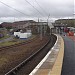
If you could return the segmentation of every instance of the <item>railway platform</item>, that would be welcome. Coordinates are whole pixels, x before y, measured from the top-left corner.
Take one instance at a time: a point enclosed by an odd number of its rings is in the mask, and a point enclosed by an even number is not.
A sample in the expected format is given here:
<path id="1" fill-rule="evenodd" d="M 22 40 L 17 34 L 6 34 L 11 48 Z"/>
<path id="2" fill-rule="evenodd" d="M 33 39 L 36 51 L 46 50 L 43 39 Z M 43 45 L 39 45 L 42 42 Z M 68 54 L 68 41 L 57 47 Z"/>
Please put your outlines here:
<path id="1" fill-rule="evenodd" d="M 64 51 L 64 42 L 61 36 L 59 35 L 57 35 L 57 40 L 55 44 L 47 54 L 43 59 L 35 68 L 29 75 L 61 75 L 62 63 L 63 63 Z"/>
<path id="2" fill-rule="evenodd" d="M 75 36 L 62 36 L 64 40 L 64 45 L 65 43 L 64 48 L 64 57 L 62 69 L 61 75 L 75 75 Z"/>

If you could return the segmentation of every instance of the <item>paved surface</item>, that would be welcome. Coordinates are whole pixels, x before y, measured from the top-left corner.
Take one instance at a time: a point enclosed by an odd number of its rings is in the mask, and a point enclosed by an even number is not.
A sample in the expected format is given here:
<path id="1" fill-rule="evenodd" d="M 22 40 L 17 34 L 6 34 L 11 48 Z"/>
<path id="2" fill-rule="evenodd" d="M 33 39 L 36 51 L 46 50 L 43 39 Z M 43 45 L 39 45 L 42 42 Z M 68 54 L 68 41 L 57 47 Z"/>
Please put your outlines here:
<path id="1" fill-rule="evenodd" d="M 50 50 L 51 52 L 52 53 L 48 52 L 48 56 L 47 54 L 48 57 L 44 60 L 46 61 L 42 60 L 43 64 L 42 63 L 41 67 L 39 63 L 38 66 L 34 69 L 30 75 L 60 75 L 61 74 L 62 64 L 64 52 L 64 41 L 63 40 L 59 35 L 58 40 L 56 44 L 57 45 L 54 45 L 53 49 Z"/>
<path id="2" fill-rule="evenodd" d="M 75 41 L 75 36 L 70 36 L 68 37 Z"/>
<path id="3" fill-rule="evenodd" d="M 64 39 L 65 46 L 64 51 L 64 58 L 62 70 L 61 75 L 75 75 L 75 42 L 71 39 L 66 36 L 63 37 Z"/>
<path id="4" fill-rule="evenodd" d="M 59 48 L 59 52 L 57 56 L 56 60 L 50 72 L 51 73 L 47 75 L 61 75 L 62 66 L 64 54 L 64 42 L 62 38 L 61 39 L 61 43 Z"/>

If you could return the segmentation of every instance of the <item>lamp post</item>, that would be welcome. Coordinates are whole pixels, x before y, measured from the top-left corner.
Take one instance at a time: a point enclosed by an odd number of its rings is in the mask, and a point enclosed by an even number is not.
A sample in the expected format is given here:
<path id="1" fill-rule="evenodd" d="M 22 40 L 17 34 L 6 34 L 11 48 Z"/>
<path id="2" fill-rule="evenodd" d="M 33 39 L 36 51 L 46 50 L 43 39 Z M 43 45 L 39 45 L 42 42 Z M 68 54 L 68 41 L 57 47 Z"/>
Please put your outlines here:
<path id="1" fill-rule="evenodd" d="M 75 26 L 75 13 L 73 14 L 74 16 L 74 28 Z"/>
<path id="2" fill-rule="evenodd" d="M 49 24 L 50 13 L 48 16 L 47 23 L 50 29 L 50 36 L 51 34 L 51 28 Z"/>
<path id="3" fill-rule="evenodd" d="M 41 41 L 43 36 L 42 32 L 42 28 L 43 24 L 41 18 L 40 21 L 41 19 L 40 27 L 41 25 L 40 30 L 40 35 Z"/>
<path id="4" fill-rule="evenodd" d="M 0 16 L 0 24 L 3 22 Z"/>

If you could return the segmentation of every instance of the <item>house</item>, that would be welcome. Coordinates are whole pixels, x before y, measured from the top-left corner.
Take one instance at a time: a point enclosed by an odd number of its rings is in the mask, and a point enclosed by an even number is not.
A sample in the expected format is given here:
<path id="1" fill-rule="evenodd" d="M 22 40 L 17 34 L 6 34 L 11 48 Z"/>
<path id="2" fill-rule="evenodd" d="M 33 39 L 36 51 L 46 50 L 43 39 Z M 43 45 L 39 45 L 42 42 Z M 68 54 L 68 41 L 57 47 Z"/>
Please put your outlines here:
<path id="1" fill-rule="evenodd" d="M 13 22 L 12 27 L 18 29 L 22 29 L 27 27 L 31 24 L 29 23 L 36 22 L 32 20 L 27 20 L 25 21 L 19 21 Z"/>
<path id="2" fill-rule="evenodd" d="M 12 27 L 12 23 L 10 22 L 4 22 L 2 23 L 1 24 L 1 25 L 3 28 Z"/>
<path id="3" fill-rule="evenodd" d="M 30 20 L 24 20 L 26 21 L 21 21 L 11 22 L 13 23 L 9 22 L 4 22 L 0 25 L 4 28 L 10 27 L 16 29 L 14 28 L 18 29 L 22 29 L 30 25 L 28 24 L 36 21 Z"/>
<path id="4" fill-rule="evenodd" d="M 22 30 L 24 32 L 28 32 L 29 31 L 33 33 L 33 34 L 42 33 L 40 32 L 45 33 L 46 33 L 47 29 L 48 29 L 48 25 L 47 22 L 38 22 L 31 20 L 26 20 L 24 21 L 18 21 L 11 23 L 6 22 L 2 23 L 2 26 L 5 27 L 11 27 L 15 30 L 13 31 L 17 31 L 20 30 L 18 31 Z"/>

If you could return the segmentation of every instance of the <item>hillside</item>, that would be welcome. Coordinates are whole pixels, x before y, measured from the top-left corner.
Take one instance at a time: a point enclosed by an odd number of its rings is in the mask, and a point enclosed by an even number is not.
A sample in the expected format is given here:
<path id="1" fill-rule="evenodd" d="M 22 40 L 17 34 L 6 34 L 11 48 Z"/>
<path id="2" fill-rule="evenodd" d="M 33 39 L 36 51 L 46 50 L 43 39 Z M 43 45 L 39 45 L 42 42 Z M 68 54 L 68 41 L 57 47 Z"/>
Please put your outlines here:
<path id="1" fill-rule="evenodd" d="M 68 26 L 75 27 L 75 19 L 59 19 L 55 21 L 55 24 L 59 24 L 59 25 L 63 24 Z"/>

